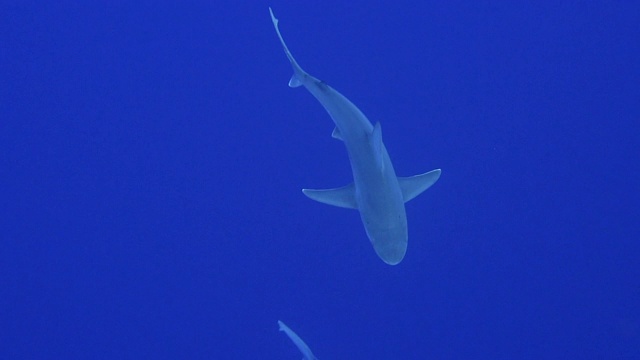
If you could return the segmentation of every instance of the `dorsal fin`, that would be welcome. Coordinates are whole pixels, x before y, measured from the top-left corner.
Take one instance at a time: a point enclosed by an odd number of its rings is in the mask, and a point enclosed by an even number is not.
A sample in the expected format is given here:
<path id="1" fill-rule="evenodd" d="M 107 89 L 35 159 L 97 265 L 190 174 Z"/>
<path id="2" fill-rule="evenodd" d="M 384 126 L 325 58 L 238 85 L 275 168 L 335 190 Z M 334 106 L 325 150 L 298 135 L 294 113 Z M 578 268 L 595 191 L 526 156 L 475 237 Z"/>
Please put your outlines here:
<path id="1" fill-rule="evenodd" d="M 376 162 L 376 163 L 381 171 L 384 171 L 384 161 L 383 152 L 384 146 L 382 140 L 382 132 L 380 122 L 376 122 L 373 129 L 370 140 Z"/>

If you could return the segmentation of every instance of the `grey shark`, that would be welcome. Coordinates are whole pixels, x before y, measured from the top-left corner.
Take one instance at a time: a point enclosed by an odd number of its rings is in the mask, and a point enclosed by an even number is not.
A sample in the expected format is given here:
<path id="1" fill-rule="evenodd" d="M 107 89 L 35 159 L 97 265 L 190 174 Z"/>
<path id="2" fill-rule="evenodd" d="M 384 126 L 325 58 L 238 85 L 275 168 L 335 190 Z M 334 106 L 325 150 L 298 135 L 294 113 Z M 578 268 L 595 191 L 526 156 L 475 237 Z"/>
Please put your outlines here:
<path id="1" fill-rule="evenodd" d="M 303 340 L 292 330 L 285 324 L 281 321 L 278 320 L 279 330 L 284 332 L 292 341 L 296 345 L 303 355 L 303 360 L 318 360 L 314 355 L 311 350 Z"/>
<path id="2" fill-rule="evenodd" d="M 366 233 L 378 256 L 386 263 L 392 265 L 400 263 L 406 254 L 408 240 L 407 221 L 404 204 L 432 186 L 440 178 L 441 170 L 437 169 L 411 177 L 397 177 L 386 149 L 383 143 L 380 122 L 373 125 L 367 118 L 351 101 L 322 81 L 305 72 L 298 64 L 289 50 L 280 32 L 277 19 L 269 7 L 273 25 L 293 69 L 293 74 L 288 85 L 293 88 L 303 86 L 317 99 L 329 114 L 335 124 L 332 136 L 345 144 L 349 156 L 354 182 L 341 188 L 319 190 L 303 189 L 303 193 L 308 197 L 319 202 L 340 207 L 359 210 Z"/>

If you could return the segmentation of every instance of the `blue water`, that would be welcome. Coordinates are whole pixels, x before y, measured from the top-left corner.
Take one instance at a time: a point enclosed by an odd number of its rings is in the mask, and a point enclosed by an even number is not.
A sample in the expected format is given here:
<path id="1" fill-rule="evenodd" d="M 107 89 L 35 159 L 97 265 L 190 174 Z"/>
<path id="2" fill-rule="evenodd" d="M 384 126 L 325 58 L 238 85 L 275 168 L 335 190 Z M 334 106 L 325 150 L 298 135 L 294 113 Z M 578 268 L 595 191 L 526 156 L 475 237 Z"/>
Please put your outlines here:
<path id="1" fill-rule="evenodd" d="M 301 354 L 276 326 L 280 319 L 297 332 L 321 359 L 640 359 L 640 5 L 632 2 L 508 2 L 484 4 L 473 1 L 431 2 L 315 2 L 306 4 L 202 1 L 185 3 L 127 2 L 13 2 L 0 4 L 0 359 L 299 359 Z M 393 267 L 382 263 L 369 244 L 357 212 L 323 205 L 307 199 L 299 189 L 343 186 L 352 180 L 344 145 L 330 137 L 333 126 L 323 108 L 303 89 L 287 88 L 291 70 L 270 22 L 269 4 L 280 20 L 282 33 L 301 66 L 351 99 L 373 121 L 381 121 L 384 140 L 399 176 L 407 176 L 442 167 L 443 174 L 437 184 L 408 204 L 409 248 L 403 263 Z"/>

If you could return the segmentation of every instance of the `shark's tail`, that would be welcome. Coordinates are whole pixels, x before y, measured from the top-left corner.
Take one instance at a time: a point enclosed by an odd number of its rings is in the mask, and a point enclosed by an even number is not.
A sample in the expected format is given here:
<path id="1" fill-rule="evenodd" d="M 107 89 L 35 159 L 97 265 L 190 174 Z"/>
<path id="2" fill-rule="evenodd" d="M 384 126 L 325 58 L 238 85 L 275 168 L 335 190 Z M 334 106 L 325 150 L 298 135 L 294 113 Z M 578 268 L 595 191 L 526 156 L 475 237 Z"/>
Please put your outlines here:
<path id="1" fill-rule="evenodd" d="M 304 80 L 308 75 L 298 64 L 293 56 L 289 50 L 280 32 L 278 25 L 278 20 L 275 16 L 270 6 L 269 8 L 271 17 L 274 27 L 286 54 L 293 68 L 294 73 L 291 78 L 288 85 L 293 88 L 294 87 L 298 87 L 302 85 Z"/>

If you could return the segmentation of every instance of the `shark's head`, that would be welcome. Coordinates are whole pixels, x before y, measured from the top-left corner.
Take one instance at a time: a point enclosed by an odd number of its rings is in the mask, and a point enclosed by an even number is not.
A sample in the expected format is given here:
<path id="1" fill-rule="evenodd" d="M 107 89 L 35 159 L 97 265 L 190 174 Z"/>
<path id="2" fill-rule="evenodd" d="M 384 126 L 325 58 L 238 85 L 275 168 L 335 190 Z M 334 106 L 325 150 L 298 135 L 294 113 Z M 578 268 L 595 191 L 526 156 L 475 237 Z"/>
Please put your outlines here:
<path id="1" fill-rule="evenodd" d="M 406 213 L 402 199 L 400 195 L 396 196 L 390 191 L 385 192 L 381 191 L 376 191 L 376 196 L 364 197 L 358 198 L 360 215 L 368 237 L 378 256 L 386 263 L 390 265 L 395 265 L 401 262 L 405 255 L 407 248 L 408 237 Z"/>
<path id="2" fill-rule="evenodd" d="M 386 263 L 390 265 L 395 265 L 401 262 L 406 253 L 408 240 L 408 234 L 406 220 L 405 221 L 401 221 L 391 226 L 381 226 L 374 223 L 365 224 L 365 228 L 368 236 L 378 256 Z"/>

